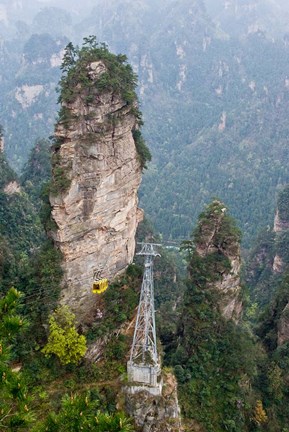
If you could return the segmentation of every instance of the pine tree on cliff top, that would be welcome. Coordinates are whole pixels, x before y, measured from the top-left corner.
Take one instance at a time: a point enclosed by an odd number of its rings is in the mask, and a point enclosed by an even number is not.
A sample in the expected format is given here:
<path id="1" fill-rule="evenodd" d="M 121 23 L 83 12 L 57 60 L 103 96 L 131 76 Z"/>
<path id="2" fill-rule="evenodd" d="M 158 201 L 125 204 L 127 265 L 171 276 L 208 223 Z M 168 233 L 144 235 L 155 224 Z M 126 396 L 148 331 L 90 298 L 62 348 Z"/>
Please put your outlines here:
<path id="1" fill-rule="evenodd" d="M 102 94 L 107 93 L 120 98 L 127 110 L 127 114 L 134 116 L 135 122 L 131 132 L 133 137 L 141 168 L 146 168 L 147 162 L 151 160 L 151 154 L 145 143 L 140 131 L 142 124 L 142 115 L 138 107 L 138 101 L 136 93 L 137 77 L 132 68 L 127 62 L 127 57 L 121 54 L 117 55 L 110 52 L 106 44 L 97 42 L 95 36 L 85 37 L 82 47 L 74 47 L 72 43 L 67 44 L 61 68 L 63 73 L 58 87 L 59 95 L 58 101 L 61 105 L 59 112 L 58 124 L 67 130 L 78 120 L 79 116 L 71 106 L 79 97 L 86 108 L 88 118 L 91 113 L 91 108 Z M 52 159 L 52 167 L 53 179 L 51 185 L 51 194 L 56 195 L 66 191 L 70 185 L 70 166 L 63 166 L 59 152 L 60 147 L 63 143 L 63 137 L 56 136 L 53 145 L 54 153 Z M 106 121 L 112 123 L 117 121 L 117 116 L 109 116 Z M 95 74 L 91 69 L 92 63 L 96 69 L 101 69 Z M 87 140 L 91 139 L 88 133 Z"/>

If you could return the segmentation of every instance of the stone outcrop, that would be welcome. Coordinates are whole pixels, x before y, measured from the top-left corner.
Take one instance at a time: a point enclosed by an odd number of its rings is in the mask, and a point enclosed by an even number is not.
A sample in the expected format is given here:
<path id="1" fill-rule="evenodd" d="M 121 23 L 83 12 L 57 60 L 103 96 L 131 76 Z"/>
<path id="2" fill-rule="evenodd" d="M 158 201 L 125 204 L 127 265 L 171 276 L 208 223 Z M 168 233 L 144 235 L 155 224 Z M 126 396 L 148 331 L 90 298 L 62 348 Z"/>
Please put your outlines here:
<path id="1" fill-rule="evenodd" d="M 120 94 L 111 90 L 98 92 L 97 86 L 91 87 L 89 95 L 78 83 L 77 95 L 72 102 L 62 104 L 71 120 L 68 125 L 61 121 L 57 124 L 55 134 L 57 141 L 62 144 L 55 150 L 54 158 L 59 162 L 55 169 L 62 173 L 69 185 L 67 189 L 56 194 L 51 194 L 52 216 L 58 229 L 52 234 L 55 242 L 63 254 L 63 288 L 61 294 L 61 302 L 69 305 L 74 311 L 81 322 L 87 323 L 93 321 L 93 314 L 98 312 L 101 307 L 99 297 L 91 293 L 92 285 L 95 272 L 110 280 L 123 271 L 133 258 L 135 249 L 135 234 L 138 223 L 142 218 L 142 212 L 138 207 L 137 191 L 141 180 L 141 167 L 132 132 L 137 126 L 137 120 L 131 108 L 122 98 Z M 107 70 L 105 63 L 101 61 L 89 63 L 86 69 L 87 78 L 95 84 Z"/>
<path id="2" fill-rule="evenodd" d="M 289 239 L 289 187 L 287 184 L 279 194 L 277 204 L 277 208 L 274 220 L 274 226 L 273 230 L 276 235 L 275 242 L 276 248 L 275 246 L 276 251 L 273 264 L 273 272 L 277 274 L 284 273 L 288 268 L 288 258 L 287 247 Z M 289 340 L 289 302 L 282 311 L 278 322 L 277 337 L 278 345 L 281 345 Z"/>
<path id="3" fill-rule="evenodd" d="M 4 188 L 4 192 L 8 195 L 12 195 L 16 193 L 20 193 L 21 192 L 21 188 L 17 181 L 10 181 Z"/>
<path id="4" fill-rule="evenodd" d="M 251 289 L 252 294 L 261 306 L 268 304 L 270 305 L 269 312 L 265 319 L 264 323 L 270 322 L 270 325 L 266 324 L 267 329 L 263 336 L 264 340 L 269 339 L 274 335 L 279 346 L 289 341 L 289 309 L 288 296 L 284 290 L 284 283 L 286 287 L 289 262 L 288 246 L 289 242 L 289 185 L 285 185 L 285 187 L 279 192 L 277 200 L 277 208 L 275 212 L 274 223 L 272 231 L 268 229 L 261 234 L 258 240 L 257 246 L 248 260 L 250 263 L 247 269 L 247 282 Z"/>
<path id="5" fill-rule="evenodd" d="M 24 85 L 20 88 L 16 88 L 15 95 L 16 100 L 18 101 L 23 109 L 25 109 L 29 107 L 35 103 L 38 97 L 44 89 L 44 85 L 35 85 L 31 86 L 27 85 Z"/>
<path id="6" fill-rule="evenodd" d="M 289 221 L 285 219 L 281 219 L 279 214 L 279 210 L 277 209 L 274 220 L 274 224 L 273 231 L 276 233 L 282 232 L 285 230 L 289 229 Z"/>
<path id="7" fill-rule="evenodd" d="M 223 258 L 215 261 L 214 268 L 210 269 L 213 276 L 213 282 L 208 281 L 206 286 L 217 290 L 220 294 L 218 305 L 223 316 L 227 319 L 231 319 L 238 320 L 242 311 L 242 301 L 240 297 L 241 290 L 240 279 L 241 260 L 239 239 L 237 234 L 232 231 L 237 229 L 229 224 L 232 223 L 226 213 L 227 209 L 220 201 L 215 201 L 207 208 L 207 214 L 199 221 L 198 232 L 195 239 L 196 254 L 203 258 L 215 254 L 216 258 Z"/>
<path id="8" fill-rule="evenodd" d="M 279 279 L 288 270 L 289 260 L 288 248 L 289 238 L 289 186 L 287 185 L 278 193 L 277 202 L 277 207 L 275 212 L 273 228 L 268 227 L 259 234 L 256 245 L 247 259 L 246 278 L 246 282 L 254 298 L 263 305 L 268 304 L 274 299 L 278 291 Z"/>
<path id="9" fill-rule="evenodd" d="M 277 209 L 275 214 L 274 221 L 273 232 L 277 234 L 277 236 L 279 236 L 284 232 L 289 229 L 289 221 L 281 219 L 278 208 Z M 284 268 L 284 263 L 281 254 L 277 253 L 274 257 L 274 259 L 272 269 L 274 273 L 282 273 L 282 272 Z"/>
<path id="10" fill-rule="evenodd" d="M 0 153 L 1 155 L 4 151 L 4 138 L 5 137 L 1 136 L 1 131 L 0 133 Z"/>
<path id="11" fill-rule="evenodd" d="M 285 216 L 281 217 L 278 207 L 275 214 L 273 232 L 276 233 L 276 238 L 275 242 L 277 243 L 279 238 L 284 234 L 289 231 L 289 221 Z M 282 255 L 282 250 L 274 255 L 274 259 L 272 268 L 274 273 L 282 273 L 284 269 L 285 264 Z M 286 191 L 286 187 L 283 192 L 280 194 L 279 201 L 278 205 L 279 204 L 282 197 L 285 193 Z"/>
<path id="12" fill-rule="evenodd" d="M 278 344 L 279 346 L 288 341 L 289 341 L 289 303 L 288 303 L 282 312 L 278 325 Z"/>
<path id="13" fill-rule="evenodd" d="M 143 432 L 178 432 L 182 431 L 180 416 L 180 410 L 178 405 L 177 388 L 177 383 L 173 373 L 166 373 L 162 375 L 164 379 L 162 393 L 160 396 L 155 396 L 144 390 L 133 394 L 124 389 L 126 402 L 126 412 L 133 417 L 138 428 Z"/>
<path id="14" fill-rule="evenodd" d="M 283 269 L 283 261 L 280 255 L 276 254 L 274 257 L 274 259 L 272 267 L 274 273 L 281 273 Z"/>

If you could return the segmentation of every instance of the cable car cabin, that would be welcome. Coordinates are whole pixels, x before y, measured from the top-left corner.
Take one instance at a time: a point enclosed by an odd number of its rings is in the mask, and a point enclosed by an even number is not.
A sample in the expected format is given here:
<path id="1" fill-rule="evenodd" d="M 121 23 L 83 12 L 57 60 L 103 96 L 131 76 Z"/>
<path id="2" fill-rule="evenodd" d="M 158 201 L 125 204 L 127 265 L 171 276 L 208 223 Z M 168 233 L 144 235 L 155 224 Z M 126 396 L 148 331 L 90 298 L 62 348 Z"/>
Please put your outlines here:
<path id="1" fill-rule="evenodd" d="M 108 286 L 108 279 L 105 278 L 103 279 L 96 280 L 93 282 L 92 291 L 95 294 L 100 294 L 107 290 Z"/>

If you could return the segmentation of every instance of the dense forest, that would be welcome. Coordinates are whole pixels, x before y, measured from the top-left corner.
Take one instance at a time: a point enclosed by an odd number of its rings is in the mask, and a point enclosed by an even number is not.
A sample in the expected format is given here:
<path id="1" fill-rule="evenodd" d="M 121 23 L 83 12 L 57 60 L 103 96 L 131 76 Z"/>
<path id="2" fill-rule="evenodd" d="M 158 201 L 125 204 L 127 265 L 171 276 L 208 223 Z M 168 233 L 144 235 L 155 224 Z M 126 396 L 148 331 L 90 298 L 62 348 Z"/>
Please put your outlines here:
<path id="1" fill-rule="evenodd" d="M 148 0 L 123 2 L 121 8 L 118 0 L 108 3 L 99 0 L 93 3 L 87 0 L 87 8 L 66 10 L 67 3 L 46 2 L 46 6 L 32 1 L 20 10 L 6 2 L 4 9 L 6 20 L 0 20 L 0 31 L 4 41 L 0 48 L 1 68 L 0 86 L 3 102 L 0 109 L 1 121 L 6 131 L 6 155 L 18 173 L 26 162 L 29 150 L 37 138 L 46 138 L 52 134 L 56 115 L 56 88 L 60 75 L 61 53 L 70 39 L 79 44 L 81 37 L 95 34 L 98 41 L 105 42 L 115 54 L 125 53 L 139 77 L 139 93 L 144 121 L 143 133 L 152 152 L 153 160 L 144 177 L 140 194 L 141 204 L 156 227 L 166 240 L 187 238 L 204 205 L 217 195 L 228 204 L 243 233 L 243 245 L 249 247 L 260 230 L 272 223 L 278 191 L 288 182 L 287 155 L 288 80 L 287 76 L 288 50 L 287 6 L 280 0 L 273 2 L 267 1 L 229 2 L 226 7 L 221 0 L 211 1 L 152 2 Z"/>
<path id="2" fill-rule="evenodd" d="M 1 293 L 1 372 L 5 379 L 1 387 L 1 398 L 4 402 L 0 426 L 9 430 L 67 430 L 126 431 L 135 430 L 132 421 L 119 411 L 118 393 L 125 375 L 125 364 L 132 336 L 114 336 L 105 347 L 102 360 L 96 363 L 81 358 L 89 345 L 101 340 L 120 325 L 133 317 L 138 300 L 142 271 L 140 258 L 126 272 L 123 277 L 113 283 L 104 295 L 107 313 L 105 319 L 80 332 L 74 316 L 68 309 L 56 307 L 61 277 L 61 257 L 45 234 L 40 222 L 41 215 L 31 203 L 30 196 L 38 204 L 40 183 L 45 184 L 45 173 L 48 159 L 47 142 L 40 142 L 32 151 L 23 178 L 17 178 L 2 155 L 1 185 Z M 266 269 L 260 260 L 248 267 L 247 276 L 250 292 L 243 284 L 238 295 L 243 307 L 242 315 L 229 320 L 222 315 L 222 304 L 227 301 L 214 285 L 232 271 L 230 257 L 239 253 L 240 233 L 233 220 L 224 210 L 224 204 L 214 200 L 200 216 L 192 238 L 184 242 L 181 257 L 164 249 L 155 264 L 158 333 L 164 349 L 163 364 L 173 369 L 179 383 L 179 395 L 184 426 L 188 430 L 221 431 L 285 431 L 288 424 L 288 399 L 287 382 L 289 362 L 288 339 L 280 340 L 280 326 L 284 325 L 289 297 L 286 255 L 287 243 L 279 241 L 280 234 L 271 233 L 271 240 L 262 239 L 256 246 L 253 256 L 258 257 L 259 249 L 266 250 L 265 263 L 272 263 L 272 244 L 278 245 L 277 251 L 284 259 L 282 272 L 274 274 L 271 266 L 270 286 L 275 286 L 269 297 L 265 288 L 259 287 L 270 280 L 263 275 Z M 199 254 L 209 230 L 218 226 L 212 241 L 216 248 L 204 257 Z M 138 240 L 160 241 L 146 221 L 139 227 Z M 282 220 L 286 222 L 289 210 L 284 204 L 288 199 L 288 188 L 281 193 L 278 201 Z M 12 181 L 20 185 L 21 191 L 8 196 L 4 189 Z M 187 263 L 187 276 L 185 284 L 181 277 L 184 258 Z M 51 334 L 47 340 L 47 323 Z"/>
<path id="3" fill-rule="evenodd" d="M 139 198 L 147 216 L 138 228 L 137 241 L 163 242 L 159 257 L 155 259 L 155 297 L 157 328 L 162 366 L 176 376 L 183 429 L 192 432 L 289 432 L 289 314 L 289 234 L 288 121 L 288 8 L 283 2 L 237 1 L 224 6 L 222 1 L 160 1 L 157 8 L 152 1 L 122 2 L 85 1 L 87 9 L 67 11 L 50 2 L 47 6 L 31 0 L 21 12 L 17 9 L 22 2 L 4 2 L 0 9 L 1 58 L 0 203 L 0 429 L 15 431 L 138 431 L 133 419 L 126 414 L 121 389 L 127 382 L 126 365 L 133 335 L 119 330 L 135 319 L 142 277 L 143 261 L 137 256 L 122 275 L 112 281 L 101 299 L 105 314 L 89 325 L 83 325 L 67 306 L 59 306 L 63 272 L 63 256 L 48 234 L 55 228 L 48 194 L 61 194 L 67 186 L 67 179 L 54 156 L 61 144 L 52 135 L 57 113 L 57 98 L 62 104 L 57 119 L 68 128 L 74 118 L 68 117 L 65 106 L 81 88 L 90 93 L 86 72 L 87 62 L 101 59 L 108 67 L 96 91 L 100 93 L 109 87 L 120 95 L 138 121 L 133 137 L 144 176 Z M 85 34 L 84 44 L 80 48 L 69 40 L 78 40 Z M 139 79 L 139 110 L 136 97 L 137 75 Z M 100 347 L 94 355 L 92 347 Z"/>

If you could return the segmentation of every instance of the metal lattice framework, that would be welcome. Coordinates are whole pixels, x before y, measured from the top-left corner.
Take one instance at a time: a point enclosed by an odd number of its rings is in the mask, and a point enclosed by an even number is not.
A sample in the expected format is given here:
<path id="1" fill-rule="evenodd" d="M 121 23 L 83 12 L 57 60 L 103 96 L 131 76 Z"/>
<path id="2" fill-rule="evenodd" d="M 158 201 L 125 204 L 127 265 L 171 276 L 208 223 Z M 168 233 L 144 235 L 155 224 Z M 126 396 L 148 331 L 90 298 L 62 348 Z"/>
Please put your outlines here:
<path id="1" fill-rule="evenodd" d="M 153 258 L 160 255 L 155 251 L 154 247 L 161 245 L 149 243 L 143 243 L 141 251 L 136 254 L 145 256 L 144 272 L 138 309 L 134 334 L 130 357 L 130 366 L 138 366 L 159 367 L 157 348 L 155 319 L 154 296 L 153 267 Z"/>

